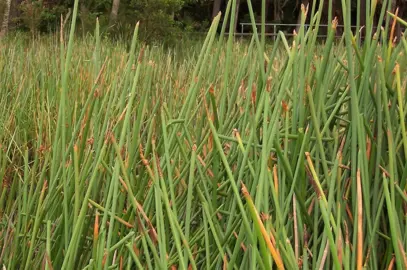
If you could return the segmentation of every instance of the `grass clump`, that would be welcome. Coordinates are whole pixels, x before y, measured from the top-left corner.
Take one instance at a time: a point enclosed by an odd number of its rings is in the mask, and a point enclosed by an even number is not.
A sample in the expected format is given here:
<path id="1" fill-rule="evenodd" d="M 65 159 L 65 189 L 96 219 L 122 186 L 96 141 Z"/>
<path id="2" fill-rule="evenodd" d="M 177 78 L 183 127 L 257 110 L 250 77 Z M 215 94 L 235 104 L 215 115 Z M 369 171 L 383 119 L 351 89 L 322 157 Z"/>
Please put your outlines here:
<path id="1" fill-rule="evenodd" d="M 0 262 L 8 269 L 166 269 L 171 268 L 190 269 L 319 269 L 406 268 L 407 226 L 406 221 L 407 137 L 405 129 L 405 56 L 407 45 L 405 36 L 393 43 L 393 30 L 396 20 L 381 29 L 369 24 L 364 38 L 350 31 L 350 17 L 345 17 L 346 32 L 339 41 L 335 41 L 336 20 L 332 22 L 328 37 L 323 47 L 316 41 L 321 7 L 303 8 L 302 24 L 309 15 L 313 24 L 306 32 L 303 25 L 292 41 L 287 41 L 282 33 L 271 48 L 267 48 L 263 32 L 255 35 L 247 45 L 233 42 L 233 32 L 224 40 L 224 32 L 235 3 L 231 0 L 219 26 L 220 15 L 216 17 L 198 54 L 195 47 L 172 51 L 137 43 L 138 24 L 129 51 L 124 44 L 102 40 L 97 25 L 93 38 L 74 41 L 75 24 L 67 41 L 64 36 L 26 42 L 18 37 L 0 43 L 0 109 L 0 176 L 2 183 L 0 190 Z M 380 20 L 393 17 L 385 12 L 391 3 L 383 2 Z M 344 11 L 350 8 L 350 1 L 342 1 Z"/>

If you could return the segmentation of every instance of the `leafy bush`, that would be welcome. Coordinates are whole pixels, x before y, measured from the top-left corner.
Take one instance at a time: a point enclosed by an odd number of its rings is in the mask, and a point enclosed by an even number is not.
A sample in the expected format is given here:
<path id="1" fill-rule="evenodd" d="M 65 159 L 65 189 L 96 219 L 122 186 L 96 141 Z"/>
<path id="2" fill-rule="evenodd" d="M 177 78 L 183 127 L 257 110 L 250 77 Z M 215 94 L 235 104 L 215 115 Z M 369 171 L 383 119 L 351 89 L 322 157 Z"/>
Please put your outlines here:
<path id="1" fill-rule="evenodd" d="M 38 31 L 42 21 L 42 14 L 45 9 L 44 10 L 43 2 L 40 0 L 41 1 L 33 0 L 24 0 L 20 5 L 20 9 L 22 12 L 22 14 L 20 18 L 23 23 L 29 30 L 33 35 Z"/>
<path id="2" fill-rule="evenodd" d="M 141 22 L 140 34 L 141 38 L 148 42 L 160 40 L 164 39 L 169 42 L 174 41 L 176 37 L 180 34 L 180 30 L 175 19 L 177 12 L 179 12 L 183 5 L 183 0 L 153 0 L 145 1 L 131 0 L 131 12 L 136 19 L 136 20 Z"/>

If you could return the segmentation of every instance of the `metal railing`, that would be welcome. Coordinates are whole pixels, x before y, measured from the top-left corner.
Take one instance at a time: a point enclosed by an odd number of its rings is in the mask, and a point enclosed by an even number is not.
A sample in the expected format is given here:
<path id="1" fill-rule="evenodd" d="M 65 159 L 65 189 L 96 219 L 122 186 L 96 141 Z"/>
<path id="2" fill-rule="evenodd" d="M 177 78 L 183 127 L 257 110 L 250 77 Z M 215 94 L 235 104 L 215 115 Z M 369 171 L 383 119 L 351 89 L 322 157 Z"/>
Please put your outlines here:
<path id="1" fill-rule="evenodd" d="M 294 24 L 274 23 L 265 23 L 265 27 L 270 26 L 272 27 L 272 32 L 266 32 L 265 35 L 267 36 L 271 36 L 275 39 L 278 34 L 278 32 L 282 27 L 287 28 L 294 27 L 296 28 L 301 26 L 301 24 Z M 252 23 L 240 23 L 241 30 L 240 33 L 236 31 L 236 35 L 243 36 L 250 35 L 254 34 L 249 32 L 245 32 L 245 26 L 252 26 Z M 321 28 L 326 28 L 326 31 L 330 25 L 326 24 L 319 24 L 320 29 Z M 309 24 L 304 24 L 305 30 L 306 31 L 308 30 L 311 25 Z M 337 25 L 337 29 L 344 29 L 344 25 Z M 328 36 L 325 34 L 320 34 L 317 36 L 322 38 Z M 356 31 L 357 30 L 357 26 L 351 26 L 351 29 Z M 291 33 L 286 33 L 286 36 L 292 36 L 295 34 Z M 263 24 L 259 23 L 254 24 L 257 26 L 261 26 Z"/>
<path id="2" fill-rule="evenodd" d="M 301 24 L 295 24 L 273 23 L 265 23 L 265 27 L 266 26 L 272 27 L 272 32 L 268 31 L 264 34 L 267 36 L 271 36 L 275 40 L 280 30 L 286 30 L 290 28 L 297 27 L 301 26 Z M 245 27 L 252 26 L 252 23 L 239 23 L 240 27 L 240 32 L 235 30 L 234 35 L 237 36 L 249 36 L 253 35 L 253 32 L 245 32 Z M 328 28 L 332 25 L 324 24 L 319 24 L 319 32 L 323 32 L 324 34 L 318 32 L 317 38 L 327 38 Z M 342 34 L 345 28 L 345 25 L 337 25 L 336 37 L 338 38 L 342 37 Z M 364 29 L 364 27 L 359 27 L 352 25 L 351 27 L 353 34 Z M 286 37 L 291 37 L 295 35 L 292 31 L 290 32 L 286 32 L 284 33 Z M 206 32 L 193 32 L 194 34 L 201 35 L 206 35 Z M 304 24 L 305 30 L 307 32 L 311 24 Z M 402 32 L 405 32 L 407 28 L 402 25 L 400 25 Z M 373 33 L 376 32 L 377 28 L 375 25 L 373 28 Z M 261 26 L 261 23 L 255 23 L 256 26 Z M 229 34 L 228 32 L 225 32 L 225 36 Z M 326 31 L 321 31 L 322 28 Z M 260 32 L 258 28 L 258 35 Z M 311 25 L 314 27 L 316 25 Z"/>

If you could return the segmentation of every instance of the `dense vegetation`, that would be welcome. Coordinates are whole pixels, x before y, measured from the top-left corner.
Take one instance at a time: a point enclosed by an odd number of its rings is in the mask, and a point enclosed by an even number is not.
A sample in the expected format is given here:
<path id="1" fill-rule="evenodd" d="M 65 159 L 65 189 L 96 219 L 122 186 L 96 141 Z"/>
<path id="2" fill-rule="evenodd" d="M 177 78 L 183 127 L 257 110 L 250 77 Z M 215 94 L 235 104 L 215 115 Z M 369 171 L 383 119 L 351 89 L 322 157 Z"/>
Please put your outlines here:
<path id="1" fill-rule="evenodd" d="M 316 35 L 323 16 L 323 3 L 301 10 L 301 26 L 293 39 L 288 41 L 281 31 L 274 44 L 266 44 L 265 26 L 249 40 L 235 41 L 232 33 L 224 35 L 228 24 L 234 26 L 236 2 L 230 1 L 223 16 L 216 16 L 203 43 L 194 43 L 190 39 L 180 40 L 174 49 L 146 45 L 137 38 L 142 25 L 136 24 L 132 41 L 105 38 L 96 19 L 94 33 L 78 40 L 75 34 L 79 3 L 75 0 L 71 29 L 39 39 L 19 34 L 0 39 L 0 190 L 0 263 L 6 269 L 322 269 L 407 269 L 407 162 L 406 99 L 407 41 L 405 35 L 395 39 L 396 25 L 407 23 L 392 14 L 392 3 L 384 0 L 382 5 L 367 5 L 365 32 L 351 32 L 351 0 L 342 0 L 345 32 L 337 39 L 337 20 L 330 22 L 328 37 L 321 46 Z M 307 31 L 303 25 L 307 19 L 311 24 Z"/>
<path id="2" fill-rule="evenodd" d="M 201 35 L 207 31 L 213 18 L 220 12 L 226 12 L 228 0 L 83 0 L 80 4 L 77 18 L 79 33 L 85 35 L 89 32 L 93 32 L 95 19 L 99 18 L 102 33 L 107 33 L 111 36 L 131 39 L 132 30 L 135 22 L 141 21 L 139 38 L 144 41 L 175 42 L 181 34 L 193 35 Z M 47 33 L 59 30 L 61 17 L 65 23 L 70 22 L 74 0 L 2 0 L 0 4 L 0 22 L 7 22 L 8 28 L 12 30 L 29 31 L 34 35 L 41 33 Z M 301 4 L 312 6 L 323 4 L 321 11 L 321 23 L 326 24 L 336 16 L 339 24 L 343 24 L 341 0 L 264 0 L 236 0 L 235 23 L 232 27 L 240 30 L 240 23 L 251 23 L 250 13 L 253 13 L 253 20 L 258 23 L 262 21 L 262 15 L 265 22 L 271 23 L 299 24 L 300 20 L 300 8 Z M 365 10 L 368 0 L 360 0 L 351 2 L 351 25 L 365 25 L 366 17 L 364 12 L 358 12 L 358 10 Z M 399 15 L 403 19 L 406 5 L 405 0 L 391 0 L 393 9 L 400 6 Z M 296 27 L 280 27 L 278 28 L 291 34 Z M 378 11 L 374 19 L 376 23 L 380 15 Z M 383 1 L 379 0 L 375 3 L 380 7 Z M 272 31 L 273 27 L 266 27 L 266 32 Z M 251 32 L 250 27 L 246 27 L 245 32 Z M 326 28 L 321 29 L 326 32 Z"/>

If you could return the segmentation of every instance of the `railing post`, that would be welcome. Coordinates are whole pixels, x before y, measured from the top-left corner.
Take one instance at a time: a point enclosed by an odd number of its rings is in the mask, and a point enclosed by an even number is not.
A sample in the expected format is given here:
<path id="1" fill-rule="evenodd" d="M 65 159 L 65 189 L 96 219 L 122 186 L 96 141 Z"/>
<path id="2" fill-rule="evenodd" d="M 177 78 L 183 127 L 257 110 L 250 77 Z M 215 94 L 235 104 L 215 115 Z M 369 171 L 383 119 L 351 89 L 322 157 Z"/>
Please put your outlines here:
<path id="1" fill-rule="evenodd" d="M 273 24 L 273 41 L 276 41 L 276 26 L 277 25 Z"/>

